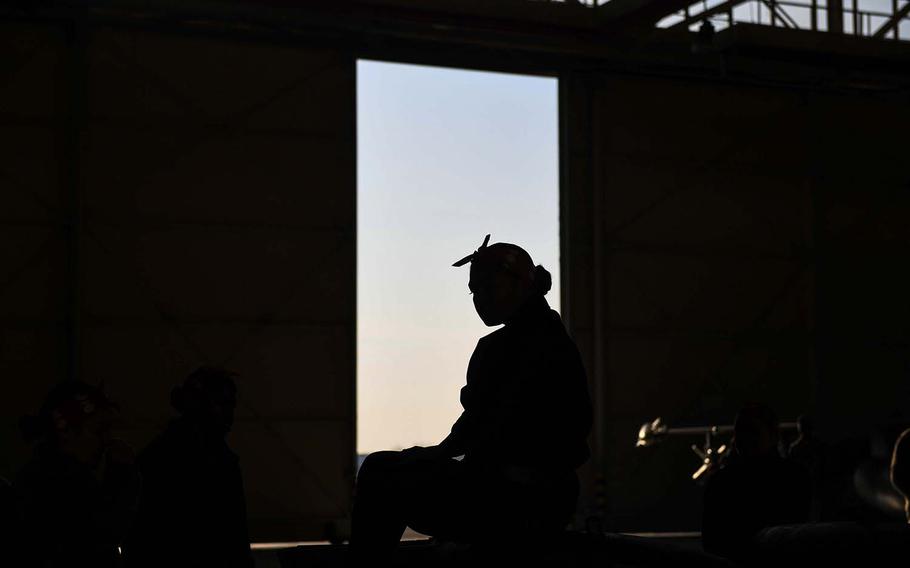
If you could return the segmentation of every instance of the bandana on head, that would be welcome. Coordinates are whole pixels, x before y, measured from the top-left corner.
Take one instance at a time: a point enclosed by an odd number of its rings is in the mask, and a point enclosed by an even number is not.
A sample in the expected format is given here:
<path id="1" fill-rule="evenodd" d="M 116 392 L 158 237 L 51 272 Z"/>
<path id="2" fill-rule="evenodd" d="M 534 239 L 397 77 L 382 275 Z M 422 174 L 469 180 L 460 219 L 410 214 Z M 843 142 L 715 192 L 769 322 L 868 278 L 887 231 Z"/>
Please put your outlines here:
<path id="1" fill-rule="evenodd" d="M 508 243 L 496 243 L 488 246 L 490 235 L 488 234 L 479 248 L 473 253 L 465 257 L 453 264 L 454 267 L 461 267 L 470 262 L 482 264 L 486 267 L 502 270 L 527 279 L 534 280 L 534 265 L 529 254 L 519 246 Z"/>
<path id="2" fill-rule="evenodd" d="M 456 267 L 461 267 L 470 262 L 473 262 L 478 255 L 479 255 L 486 249 L 490 239 L 491 235 L 487 234 L 482 243 L 480 247 L 472 253 L 467 256 L 456 262 L 451 266 Z"/>

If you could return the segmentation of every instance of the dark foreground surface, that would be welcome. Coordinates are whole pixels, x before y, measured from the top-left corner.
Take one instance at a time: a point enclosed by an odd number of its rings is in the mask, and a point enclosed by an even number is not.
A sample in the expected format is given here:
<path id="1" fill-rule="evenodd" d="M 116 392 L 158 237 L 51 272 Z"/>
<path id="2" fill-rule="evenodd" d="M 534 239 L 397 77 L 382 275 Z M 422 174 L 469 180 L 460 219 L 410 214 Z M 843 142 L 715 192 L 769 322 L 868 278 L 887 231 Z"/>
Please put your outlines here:
<path id="1" fill-rule="evenodd" d="M 614 535 L 593 536 L 582 533 L 565 533 L 562 538 L 549 542 L 500 542 L 487 546 L 471 546 L 431 541 L 418 541 L 402 543 L 394 565 L 403 567 L 510 566 L 669 566 L 692 565 L 726 567 L 732 565 L 724 560 L 702 553 L 695 542 L 685 542 L 674 539 L 656 539 Z M 346 566 L 347 545 L 323 545 L 319 546 L 305 546 L 279 551 L 276 556 L 283 568 L 297 567 L 322 568 Z"/>
<path id="2" fill-rule="evenodd" d="M 854 523 L 825 523 L 768 529 L 754 550 L 737 563 L 704 553 L 697 538 L 650 538 L 612 534 L 598 535 L 570 531 L 550 542 L 500 542 L 487 546 L 471 546 L 427 540 L 402 543 L 393 565 L 405 568 L 418 567 L 500 566 L 617 567 L 670 567 L 687 566 L 716 567 L 755 566 L 840 566 L 844 565 L 885 566 L 905 565 L 910 556 L 910 525 L 861 525 Z M 266 568 L 332 568 L 348 566 L 347 546 L 325 544 L 282 549 L 259 556 L 257 565 Z"/>

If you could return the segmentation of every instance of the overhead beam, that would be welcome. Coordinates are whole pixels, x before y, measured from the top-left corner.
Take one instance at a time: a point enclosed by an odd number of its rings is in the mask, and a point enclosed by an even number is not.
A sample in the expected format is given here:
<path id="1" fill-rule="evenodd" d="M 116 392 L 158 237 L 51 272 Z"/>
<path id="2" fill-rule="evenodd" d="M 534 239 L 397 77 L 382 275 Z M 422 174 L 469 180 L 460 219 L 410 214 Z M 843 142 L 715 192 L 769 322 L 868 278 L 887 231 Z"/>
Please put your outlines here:
<path id="1" fill-rule="evenodd" d="M 910 1 L 909 1 L 898 11 L 873 34 L 873 38 L 883 38 L 891 31 L 897 27 L 900 23 L 910 12 Z"/>
<path id="2" fill-rule="evenodd" d="M 688 28 L 691 24 L 696 23 L 719 13 L 728 12 L 737 6 L 750 0 L 728 0 L 728 1 L 698 13 L 685 19 L 682 21 L 669 27 L 668 29 L 675 29 Z"/>
<path id="3" fill-rule="evenodd" d="M 687 28 L 694 23 L 699 22 L 718 14 L 731 12 L 733 8 L 750 0 L 730 0 L 723 3 L 693 15 L 680 22 L 669 27 L 668 29 L 676 29 Z M 785 27 L 796 29 L 799 27 L 793 18 L 784 10 L 782 6 L 769 0 L 760 0 L 764 5 L 784 23 Z"/>
<path id="4" fill-rule="evenodd" d="M 603 26 L 615 29 L 630 28 L 642 28 L 653 27 L 665 17 L 683 9 L 692 4 L 694 0 L 611 0 L 597 10 L 598 20 Z"/>

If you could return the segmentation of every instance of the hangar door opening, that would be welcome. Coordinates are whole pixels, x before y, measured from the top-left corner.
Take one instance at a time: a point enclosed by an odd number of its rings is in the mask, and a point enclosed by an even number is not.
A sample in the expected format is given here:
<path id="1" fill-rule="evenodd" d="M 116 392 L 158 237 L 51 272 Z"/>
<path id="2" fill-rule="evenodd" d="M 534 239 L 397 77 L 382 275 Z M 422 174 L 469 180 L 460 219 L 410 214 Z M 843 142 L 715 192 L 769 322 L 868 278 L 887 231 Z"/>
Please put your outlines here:
<path id="1" fill-rule="evenodd" d="M 491 332 L 476 316 L 468 289 L 469 267 L 453 268 L 452 263 L 476 249 L 488 233 L 492 242 L 518 243 L 553 274 L 553 288 L 546 297 L 553 308 L 559 310 L 559 181 L 557 79 L 364 61 L 357 63 L 357 151 L 358 155 L 357 260 L 357 450 L 361 458 L 372 451 L 436 444 L 444 438 L 460 413 L 459 390 L 464 385 L 467 363 L 478 339 Z"/>

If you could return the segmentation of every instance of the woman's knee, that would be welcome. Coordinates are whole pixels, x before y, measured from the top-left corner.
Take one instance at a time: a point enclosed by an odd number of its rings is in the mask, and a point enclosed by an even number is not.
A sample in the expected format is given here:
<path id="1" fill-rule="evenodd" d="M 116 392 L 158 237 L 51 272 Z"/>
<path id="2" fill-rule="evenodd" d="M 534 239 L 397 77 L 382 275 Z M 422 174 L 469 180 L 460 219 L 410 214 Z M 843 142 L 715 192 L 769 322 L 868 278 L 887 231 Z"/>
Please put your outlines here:
<path id="1" fill-rule="evenodd" d="M 364 460 L 359 469 L 357 476 L 358 484 L 366 482 L 374 482 L 374 480 L 383 478 L 390 474 L 399 460 L 399 452 L 389 451 L 381 451 L 369 454 Z"/>

